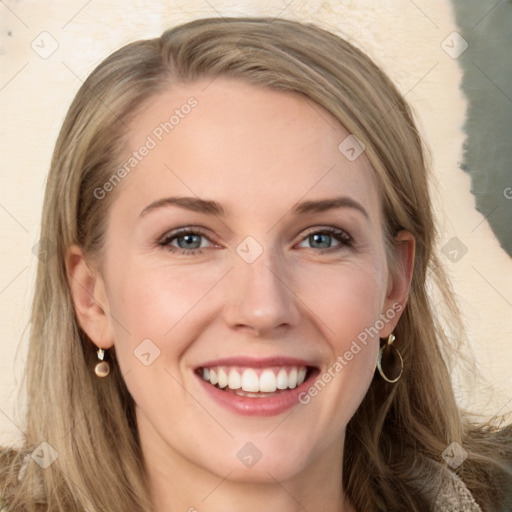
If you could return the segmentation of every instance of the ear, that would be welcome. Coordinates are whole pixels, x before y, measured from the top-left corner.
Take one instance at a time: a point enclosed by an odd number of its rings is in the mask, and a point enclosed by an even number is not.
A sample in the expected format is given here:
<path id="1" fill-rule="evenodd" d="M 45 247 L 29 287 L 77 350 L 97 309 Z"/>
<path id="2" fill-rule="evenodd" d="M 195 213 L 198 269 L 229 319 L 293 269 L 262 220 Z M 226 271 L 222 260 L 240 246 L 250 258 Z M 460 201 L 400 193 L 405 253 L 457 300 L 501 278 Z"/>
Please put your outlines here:
<path id="1" fill-rule="evenodd" d="M 100 274 L 89 265 L 80 247 L 74 244 L 68 251 L 66 258 L 66 271 L 77 318 L 80 326 L 98 348 L 108 349 L 112 347 L 114 343 L 113 331 L 110 323 L 109 305 L 104 282 Z"/>
<path id="2" fill-rule="evenodd" d="M 410 286 L 412 278 L 415 256 L 415 238 L 411 233 L 405 230 L 401 230 L 396 236 L 393 250 L 395 251 L 396 265 L 393 265 L 393 271 L 389 274 L 387 292 L 381 317 L 385 319 L 384 326 L 380 331 L 380 338 L 386 338 L 390 335 L 397 324 L 402 312 L 405 308 L 408 298 Z"/>

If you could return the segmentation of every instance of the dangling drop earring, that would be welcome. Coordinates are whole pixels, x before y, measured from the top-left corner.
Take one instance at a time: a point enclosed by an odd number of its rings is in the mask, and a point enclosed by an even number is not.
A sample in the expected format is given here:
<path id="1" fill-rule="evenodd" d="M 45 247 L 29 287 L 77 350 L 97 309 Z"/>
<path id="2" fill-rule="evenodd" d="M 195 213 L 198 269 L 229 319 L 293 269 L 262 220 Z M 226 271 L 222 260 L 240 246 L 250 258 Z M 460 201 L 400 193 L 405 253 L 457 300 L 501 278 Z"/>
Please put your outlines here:
<path id="1" fill-rule="evenodd" d="M 403 360 L 401 355 L 397 348 L 392 345 L 395 339 L 394 334 L 390 334 L 386 343 L 379 350 L 377 362 L 377 369 L 384 380 L 390 383 L 395 383 L 400 379 L 403 369 Z M 389 376 L 386 375 L 382 367 L 384 361 L 385 371 Z"/>
<path id="2" fill-rule="evenodd" d="M 104 361 L 105 353 L 103 349 L 99 348 L 97 352 L 97 356 L 99 360 L 99 361 L 95 366 L 94 370 L 96 375 L 101 378 L 106 377 L 110 372 L 110 364 L 106 361 Z"/>

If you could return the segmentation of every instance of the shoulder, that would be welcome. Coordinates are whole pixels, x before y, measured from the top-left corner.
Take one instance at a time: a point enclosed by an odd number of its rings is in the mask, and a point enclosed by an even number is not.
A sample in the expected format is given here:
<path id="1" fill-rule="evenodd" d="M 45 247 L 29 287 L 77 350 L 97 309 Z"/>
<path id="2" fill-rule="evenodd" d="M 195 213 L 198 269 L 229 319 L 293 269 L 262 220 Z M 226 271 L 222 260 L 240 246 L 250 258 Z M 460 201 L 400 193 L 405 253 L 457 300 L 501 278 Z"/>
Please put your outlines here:
<path id="1" fill-rule="evenodd" d="M 8 503 L 8 498 L 12 493 L 18 479 L 18 466 L 20 458 L 20 452 L 14 449 L 0 446 L 0 512 L 8 512 L 7 501 Z"/>
<path id="2" fill-rule="evenodd" d="M 18 502 L 21 496 L 24 504 L 29 503 L 33 507 L 29 510 L 34 510 L 33 506 L 41 507 L 36 510 L 47 510 L 43 484 L 41 478 L 31 473 L 28 484 L 26 478 L 31 462 L 32 456 L 30 451 L 23 449 L 7 448 L 0 445 L 0 512 L 8 512 L 13 506 L 14 501 Z M 19 505 L 16 505 L 16 510 L 20 510 Z M 30 497 L 26 494 L 29 493 Z"/>
<path id="3" fill-rule="evenodd" d="M 0 512 L 8 512 L 6 501 L 5 493 L 6 493 L 11 473 L 12 462 L 16 454 L 13 451 L 2 446 L 0 446 Z"/>
<path id="4" fill-rule="evenodd" d="M 482 512 L 480 507 L 476 502 L 468 489 L 462 480 L 458 476 L 453 473 L 449 472 L 443 481 L 443 484 L 441 490 L 436 499 L 435 508 L 436 512 Z"/>

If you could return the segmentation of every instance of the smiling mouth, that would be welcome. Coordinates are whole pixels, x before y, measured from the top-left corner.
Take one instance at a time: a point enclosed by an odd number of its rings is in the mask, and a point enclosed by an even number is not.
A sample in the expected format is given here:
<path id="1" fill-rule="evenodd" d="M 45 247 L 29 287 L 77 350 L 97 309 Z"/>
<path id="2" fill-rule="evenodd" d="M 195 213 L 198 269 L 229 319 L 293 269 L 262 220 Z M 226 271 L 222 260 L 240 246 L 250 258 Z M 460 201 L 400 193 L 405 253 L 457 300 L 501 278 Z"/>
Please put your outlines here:
<path id="1" fill-rule="evenodd" d="M 238 396 L 254 398 L 267 398 L 281 394 L 296 388 L 308 380 L 317 372 L 317 368 L 306 366 L 277 366 L 266 368 L 234 367 L 225 366 L 214 366 L 206 368 L 202 366 L 195 371 L 204 381 L 221 390 Z"/>

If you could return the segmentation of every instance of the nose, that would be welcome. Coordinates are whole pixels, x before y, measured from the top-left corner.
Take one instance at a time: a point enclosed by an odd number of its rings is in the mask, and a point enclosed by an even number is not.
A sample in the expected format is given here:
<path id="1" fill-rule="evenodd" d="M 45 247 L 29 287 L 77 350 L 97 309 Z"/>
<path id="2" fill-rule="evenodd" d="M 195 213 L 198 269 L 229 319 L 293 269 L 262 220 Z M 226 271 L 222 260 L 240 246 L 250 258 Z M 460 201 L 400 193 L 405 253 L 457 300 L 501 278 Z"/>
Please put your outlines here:
<path id="1" fill-rule="evenodd" d="M 299 321 L 300 315 L 297 296 L 293 289 L 293 283 L 285 261 L 277 259 L 271 255 L 269 251 L 264 251 L 256 260 L 250 263 L 236 255 L 233 269 L 229 274 L 229 279 L 227 284 L 226 303 L 223 309 L 226 321 L 230 327 L 239 330 L 244 330 L 260 337 L 271 336 L 274 331 L 285 329 L 295 326 Z"/>

